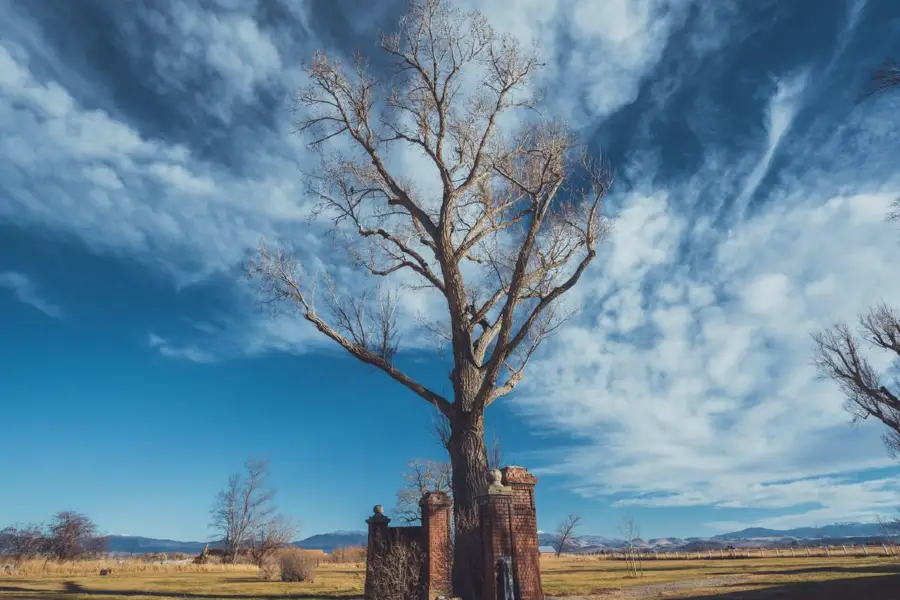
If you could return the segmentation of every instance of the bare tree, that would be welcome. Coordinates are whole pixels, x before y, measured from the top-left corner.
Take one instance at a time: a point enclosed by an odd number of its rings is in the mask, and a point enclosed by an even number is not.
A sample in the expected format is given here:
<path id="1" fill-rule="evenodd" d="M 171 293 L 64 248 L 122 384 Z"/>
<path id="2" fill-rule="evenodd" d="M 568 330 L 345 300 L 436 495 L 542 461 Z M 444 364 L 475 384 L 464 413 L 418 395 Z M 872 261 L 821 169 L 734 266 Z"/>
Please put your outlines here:
<path id="1" fill-rule="evenodd" d="M 900 400 L 895 392 L 888 388 L 898 389 L 898 381 L 893 377 L 889 380 L 877 371 L 863 354 L 862 343 L 875 350 L 892 353 L 895 358 L 900 358 L 900 313 L 886 304 L 882 304 L 859 317 L 858 336 L 845 323 L 838 323 L 823 331 L 813 334 L 815 346 L 814 363 L 821 377 L 835 380 L 843 392 L 854 421 L 874 417 L 887 426 L 888 430 L 883 437 L 887 450 L 893 456 L 900 456 Z"/>
<path id="2" fill-rule="evenodd" d="M 251 460 L 246 461 L 244 472 L 231 475 L 226 488 L 219 492 L 211 512 L 211 527 L 225 545 L 226 559 L 235 562 L 241 550 L 250 539 L 263 533 L 276 517 L 274 505 L 274 491 L 268 487 L 269 461 Z"/>
<path id="3" fill-rule="evenodd" d="M 82 514 L 71 511 L 63 511 L 56 514 L 48 527 L 46 547 L 49 555 L 60 561 L 79 559 L 87 555 L 99 553 L 104 549 L 106 539 L 97 535 L 97 527 L 90 518 Z"/>
<path id="4" fill-rule="evenodd" d="M 430 460 L 416 459 L 407 464 L 408 470 L 403 474 L 404 485 L 397 493 L 396 513 L 399 519 L 406 523 L 412 523 L 421 521 L 422 514 L 419 502 L 427 491 L 440 491 L 452 496 L 450 463 Z"/>
<path id="5" fill-rule="evenodd" d="M 629 576 L 637 577 L 640 569 L 640 575 L 643 576 L 642 560 L 640 562 L 640 554 L 636 544 L 640 537 L 639 528 L 633 515 L 629 512 L 622 513 L 619 529 L 625 543 L 625 558 Z"/>
<path id="6" fill-rule="evenodd" d="M 39 557 L 48 550 L 48 541 L 43 529 L 40 525 L 31 524 L 23 526 L 10 526 L 0 531 L 0 553 L 11 557 L 16 568 L 26 561 Z"/>
<path id="7" fill-rule="evenodd" d="M 496 33 L 478 12 L 463 13 L 445 0 L 413 1 L 395 33 L 383 36 L 378 47 L 395 65 L 390 77 L 382 80 L 370 74 L 364 56 L 347 66 L 319 51 L 305 67 L 310 83 L 296 95 L 296 128 L 321 155 L 321 165 L 305 176 L 319 213 L 332 217 L 335 234 L 346 243 L 351 263 L 378 278 L 406 274 L 446 302 L 446 318 L 432 328 L 450 345 L 452 397 L 445 397 L 404 372 L 393 362 L 397 349 L 396 298 L 377 285 L 366 295 L 341 289 L 337 282 L 325 278 L 324 311 L 317 302 L 316 280 L 286 248 L 271 249 L 263 244 L 246 269 L 272 308 L 287 303 L 317 329 L 359 360 L 376 367 L 448 416 L 457 530 L 476 519 L 459 518 L 464 513 L 478 514 L 476 498 L 487 486 L 488 465 L 483 433 L 485 408 L 512 391 L 522 379 L 528 359 L 567 316 L 557 302 L 581 279 L 609 228 L 601 205 L 611 180 L 604 164 L 591 158 L 563 123 L 543 118 L 536 110 L 538 99 L 530 91 L 535 73 L 543 66 L 536 49 L 525 47 L 517 39 Z M 405 149 L 417 150 L 428 163 L 435 184 L 419 190 L 404 172 L 391 168 L 390 157 Z M 467 600 L 480 588 L 479 575 L 454 565 L 454 590 Z M 481 543 L 476 530 L 458 530 L 456 557 L 479 554 Z M 508 114 L 523 110 L 522 126 L 512 127 Z"/>
<path id="8" fill-rule="evenodd" d="M 262 524 L 249 534 L 247 545 L 252 559 L 258 567 L 263 568 L 272 557 L 280 550 L 289 546 L 294 539 L 298 530 L 297 523 L 281 515 L 276 515 Z"/>
<path id="9" fill-rule="evenodd" d="M 573 539 L 575 530 L 580 523 L 580 516 L 574 513 L 570 513 L 563 522 L 561 522 L 557 528 L 556 535 L 553 544 L 556 553 L 556 557 L 559 558 L 563 552 Z"/>

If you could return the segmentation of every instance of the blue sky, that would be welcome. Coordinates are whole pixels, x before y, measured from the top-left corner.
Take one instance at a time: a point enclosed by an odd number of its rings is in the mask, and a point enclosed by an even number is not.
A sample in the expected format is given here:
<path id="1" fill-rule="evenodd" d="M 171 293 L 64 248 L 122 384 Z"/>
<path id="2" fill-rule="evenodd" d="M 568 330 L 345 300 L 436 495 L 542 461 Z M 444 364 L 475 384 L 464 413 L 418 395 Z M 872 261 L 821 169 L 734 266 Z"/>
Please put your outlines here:
<path id="1" fill-rule="evenodd" d="M 90 514 L 105 532 L 204 540 L 209 505 L 229 475 L 249 456 L 269 456 L 281 509 L 302 522 L 302 535 L 361 527 L 374 503 L 391 504 L 406 460 L 439 456 L 426 404 L 376 372 L 342 355 L 289 314 L 272 318 L 257 305 L 239 267 L 259 239 L 290 238 L 327 270 L 341 265 L 320 223 L 311 223 L 299 169 L 313 160 L 290 124 L 289 96 L 303 81 L 300 63 L 320 47 L 339 57 L 373 46 L 376 32 L 395 23 L 405 3 L 219 0 L 133 3 L 0 0 L 0 259 L 0 474 L 0 524 L 41 520 L 66 507 Z M 509 460 L 538 473 L 539 522 L 548 530 L 570 510 L 582 513 L 584 532 L 613 535 L 622 510 L 631 509 L 646 536 L 710 534 L 752 525 L 787 527 L 876 518 L 898 506 L 900 469 L 883 452 L 875 424 L 850 427 L 837 389 L 814 378 L 809 332 L 900 294 L 894 271 L 900 255 L 899 232 L 882 218 L 900 190 L 900 94 L 855 103 L 867 73 L 889 55 L 900 56 L 900 10 L 893 1 L 527 0 L 511 3 L 463 0 L 461 6 L 481 9 L 496 28 L 540 43 L 549 64 L 541 76 L 545 111 L 567 118 L 590 149 L 606 154 L 617 174 L 608 207 L 617 217 L 613 233 L 573 298 L 583 310 L 535 356 L 525 383 L 487 413 Z M 427 381 L 446 382 L 446 368 L 415 324 L 436 307 L 431 298 L 404 297 L 403 364 Z M 418 156 L 395 156 L 393 165 L 416 177 Z"/>

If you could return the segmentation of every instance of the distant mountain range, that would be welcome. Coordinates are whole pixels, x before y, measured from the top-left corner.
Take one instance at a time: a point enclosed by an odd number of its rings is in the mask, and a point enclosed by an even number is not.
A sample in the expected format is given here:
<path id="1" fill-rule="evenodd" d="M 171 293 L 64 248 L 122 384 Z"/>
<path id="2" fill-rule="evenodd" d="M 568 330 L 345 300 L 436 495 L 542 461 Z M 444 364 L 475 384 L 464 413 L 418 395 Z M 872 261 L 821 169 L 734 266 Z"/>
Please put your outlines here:
<path id="1" fill-rule="evenodd" d="M 852 540 L 859 543 L 865 540 L 873 541 L 883 539 L 886 535 L 879 524 L 857 523 L 839 523 L 820 527 L 808 527 L 786 530 L 778 530 L 762 528 L 749 528 L 736 532 L 722 534 L 710 537 L 635 539 L 633 544 L 638 547 L 662 551 L 694 551 L 726 548 L 730 546 L 736 548 L 786 546 L 794 544 L 818 544 L 846 542 Z M 566 552 L 586 553 L 620 549 L 628 544 L 623 540 L 599 536 L 575 536 L 565 547 Z M 553 533 L 539 533 L 539 542 L 540 546 L 553 546 L 557 538 Z"/>
<path id="2" fill-rule="evenodd" d="M 658 550 L 675 550 L 692 551 L 732 547 L 786 546 L 795 542 L 822 543 L 857 538 L 861 540 L 867 538 L 878 539 L 885 536 L 879 524 L 838 523 L 821 527 L 808 527 L 786 530 L 778 530 L 762 528 L 750 528 L 735 532 L 708 537 L 676 538 L 657 538 L 634 541 L 637 546 Z M 122 553 L 171 553 L 198 554 L 207 542 L 188 542 L 132 536 L 113 535 L 109 537 L 108 551 Z M 293 543 L 298 548 L 318 549 L 330 552 L 337 548 L 367 545 L 367 535 L 366 531 L 337 531 L 329 533 L 315 535 Z M 626 542 L 619 539 L 601 536 L 585 535 L 575 537 L 567 544 L 566 551 L 583 553 L 617 549 L 625 546 Z M 539 533 L 540 546 L 551 546 L 556 539 L 553 533 Z M 211 547 L 216 548 L 216 543 L 210 543 Z"/>
<path id="3" fill-rule="evenodd" d="M 108 539 L 108 552 L 131 554 L 158 553 L 171 553 L 198 554 L 208 542 L 188 541 L 177 541 L 165 539 L 158 539 L 136 536 L 110 535 Z M 331 533 L 315 535 L 293 543 L 297 548 L 318 549 L 330 552 L 337 548 L 355 546 L 365 546 L 367 542 L 367 533 L 363 531 L 336 531 Z M 220 546 L 215 542 L 209 542 L 211 549 Z"/>

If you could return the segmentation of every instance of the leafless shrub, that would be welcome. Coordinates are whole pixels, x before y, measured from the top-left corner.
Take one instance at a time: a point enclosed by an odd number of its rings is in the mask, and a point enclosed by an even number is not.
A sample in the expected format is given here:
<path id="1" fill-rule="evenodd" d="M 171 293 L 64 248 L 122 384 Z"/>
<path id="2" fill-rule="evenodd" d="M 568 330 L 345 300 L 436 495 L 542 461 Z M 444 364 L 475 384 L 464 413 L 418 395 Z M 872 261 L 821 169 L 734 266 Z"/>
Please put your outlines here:
<path id="1" fill-rule="evenodd" d="M 388 551 L 374 560 L 372 570 L 373 576 L 372 589 L 373 597 L 379 600 L 420 600 L 424 591 L 424 577 L 425 561 L 424 553 L 414 544 L 398 544 L 392 545 Z"/>
<path id="2" fill-rule="evenodd" d="M 293 548 L 283 550 L 278 554 L 281 580 L 287 582 L 314 582 L 316 571 L 318 564 L 318 559 L 309 553 L 299 549 Z"/>
<path id="3" fill-rule="evenodd" d="M 267 559 L 289 545 L 293 540 L 298 529 L 297 524 L 285 517 L 277 515 L 261 525 L 257 530 L 252 533 L 248 542 L 250 556 L 253 562 L 262 568 Z"/>

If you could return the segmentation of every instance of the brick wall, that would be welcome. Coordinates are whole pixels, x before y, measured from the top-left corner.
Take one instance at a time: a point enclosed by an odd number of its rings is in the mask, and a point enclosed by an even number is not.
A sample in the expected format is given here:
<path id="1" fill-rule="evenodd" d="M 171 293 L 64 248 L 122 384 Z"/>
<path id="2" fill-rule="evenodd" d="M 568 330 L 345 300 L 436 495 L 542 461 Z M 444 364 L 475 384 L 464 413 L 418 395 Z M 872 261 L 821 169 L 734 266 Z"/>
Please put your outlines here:
<path id="1" fill-rule="evenodd" d="M 452 500 L 442 492 L 429 492 L 421 499 L 422 516 L 422 526 L 389 527 L 390 519 L 384 514 L 382 506 L 376 506 L 373 515 L 366 521 L 369 527 L 365 592 L 366 600 L 378 600 L 374 593 L 375 583 L 379 575 L 373 568 L 379 557 L 387 555 L 391 548 L 399 545 L 416 548 L 424 554 L 423 585 L 425 599 L 431 600 L 440 595 L 448 595 L 450 591 L 452 561 L 450 536 Z"/>

